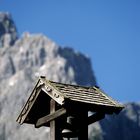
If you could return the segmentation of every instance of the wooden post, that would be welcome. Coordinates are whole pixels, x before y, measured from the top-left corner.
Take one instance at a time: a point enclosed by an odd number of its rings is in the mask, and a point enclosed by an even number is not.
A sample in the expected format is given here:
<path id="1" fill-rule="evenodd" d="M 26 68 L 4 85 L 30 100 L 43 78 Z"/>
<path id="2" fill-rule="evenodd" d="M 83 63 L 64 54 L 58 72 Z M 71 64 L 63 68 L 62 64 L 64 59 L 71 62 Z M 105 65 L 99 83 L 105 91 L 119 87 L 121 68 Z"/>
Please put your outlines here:
<path id="1" fill-rule="evenodd" d="M 78 140 L 88 140 L 88 112 L 86 112 L 82 113 L 79 117 L 79 118 L 81 122 L 79 126 L 79 129 Z"/>
<path id="2" fill-rule="evenodd" d="M 56 120 L 52 120 L 51 122 L 50 120 L 50 140 L 63 140 L 61 135 L 60 128 L 58 127 L 61 127 L 57 125 L 57 121 Z M 55 112 L 56 110 L 56 102 L 52 99 L 51 98 L 50 105 L 50 114 Z"/>
<path id="3" fill-rule="evenodd" d="M 55 124 L 55 120 L 51 120 L 53 121 L 50 121 L 50 140 L 56 140 L 55 136 L 56 138 L 56 131 L 55 126 L 56 128 Z M 55 111 L 55 101 L 52 99 L 51 98 L 50 105 L 50 113 L 54 113 Z"/>

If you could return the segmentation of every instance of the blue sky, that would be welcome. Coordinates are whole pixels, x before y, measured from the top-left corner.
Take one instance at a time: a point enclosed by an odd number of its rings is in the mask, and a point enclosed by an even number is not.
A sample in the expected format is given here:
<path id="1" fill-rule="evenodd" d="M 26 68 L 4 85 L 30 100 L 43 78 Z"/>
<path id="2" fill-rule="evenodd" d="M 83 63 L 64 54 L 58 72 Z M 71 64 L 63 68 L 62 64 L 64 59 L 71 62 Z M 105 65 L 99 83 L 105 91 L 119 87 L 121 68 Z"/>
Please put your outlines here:
<path id="1" fill-rule="evenodd" d="M 123 102 L 134 101 L 140 101 L 140 34 L 140 0 L 26 0 L 22 1 L 16 0 L 0 0 L 0 11 L 7 11 L 11 13 L 16 25 L 20 36 L 23 32 L 28 31 L 31 33 L 43 33 L 54 41 L 61 46 L 69 46 L 89 56 L 92 62 L 94 71 L 96 75 L 99 86 L 108 94 L 119 101 Z"/>

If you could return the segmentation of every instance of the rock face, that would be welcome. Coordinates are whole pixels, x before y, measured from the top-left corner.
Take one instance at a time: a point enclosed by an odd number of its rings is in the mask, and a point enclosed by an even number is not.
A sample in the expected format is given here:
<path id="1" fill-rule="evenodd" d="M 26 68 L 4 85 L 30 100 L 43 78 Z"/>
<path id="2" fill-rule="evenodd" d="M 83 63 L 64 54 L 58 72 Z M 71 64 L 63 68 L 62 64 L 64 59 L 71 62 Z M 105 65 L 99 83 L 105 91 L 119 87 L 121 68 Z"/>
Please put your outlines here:
<path id="1" fill-rule="evenodd" d="M 27 99 L 39 75 L 45 75 L 48 79 L 65 83 L 69 83 L 87 85 L 95 85 L 96 83 L 95 78 L 93 74 L 90 62 L 90 59 L 86 57 L 81 53 L 77 53 L 73 50 L 69 48 L 61 48 L 56 44 L 45 36 L 41 34 L 32 35 L 28 33 L 24 33 L 21 38 L 13 41 L 12 48 L 11 44 L 7 44 L 3 43 L 3 37 L 8 33 L 11 37 L 15 36 L 11 33 L 11 29 L 8 30 L 11 26 L 6 27 L 3 23 L 5 20 L 5 18 L 9 18 L 8 22 L 10 23 L 12 21 L 10 17 L 6 14 L 2 15 L 2 12 L 0 16 L 4 18 L 0 23 L 1 27 L 3 30 L 1 34 L 1 38 L 0 57 L 0 65 L 1 63 L 0 72 L 0 140 L 14 140 L 18 139 L 23 140 L 36 139 L 36 140 L 40 139 L 44 140 L 48 137 L 48 133 L 45 132 L 49 130 L 45 128 L 36 129 L 32 126 L 24 125 L 21 127 L 16 123 L 16 119 L 19 112 L 21 108 Z M 14 25 L 12 22 L 12 29 Z M 86 78 L 84 77 L 86 73 Z"/>
<path id="2" fill-rule="evenodd" d="M 118 117 L 116 116 L 108 117 L 103 121 L 101 121 L 101 125 L 104 133 L 104 140 L 112 139 L 115 140 L 121 139 L 124 140 L 139 140 L 140 138 L 140 107 L 140 103 L 132 103 L 130 104 L 126 104 L 126 109 L 121 112 Z"/>
<path id="3" fill-rule="evenodd" d="M 15 25 L 12 19 L 10 14 L 8 13 L 4 13 L 0 12 L 0 47 L 4 46 L 6 47 L 10 45 L 13 45 L 15 41 L 17 38 L 17 33 Z"/>
<path id="4" fill-rule="evenodd" d="M 92 140 L 93 138 L 99 140 L 139 140 L 140 138 L 140 103 L 129 103 L 125 105 L 125 109 L 118 115 L 116 115 L 106 116 L 105 119 L 102 120 L 98 123 L 97 124 L 95 128 L 91 126 L 90 133 L 90 139 Z"/>
<path id="5" fill-rule="evenodd" d="M 41 34 L 36 34 L 32 35 L 28 33 L 24 33 L 20 39 L 17 39 L 17 35 L 16 28 L 10 15 L 5 13 L 0 13 L 0 78 L 0 140 L 36 140 L 40 139 L 44 140 L 49 139 L 48 133 L 49 129 L 43 128 L 35 129 L 34 126 L 30 126 L 25 124 L 21 127 L 16 123 L 16 119 L 22 106 L 27 99 L 39 75 L 44 75 L 50 80 L 59 81 L 59 82 L 75 84 L 86 85 L 96 85 L 96 80 L 93 71 L 91 67 L 90 59 L 84 55 L 76 52 L 70 48 L 62 48 L 49 39 L 45 36 Z M 132 138 L 136 140 L 140 139 L 140 104 L 128 104 L 125 110 L 119 116 L 113 116 L 111 117 L 107 116 L 104 120 L 89 126 L 89 134 L 90 140 L 113 140 L 117 139 L 124 140 L 132 140 Z"/>

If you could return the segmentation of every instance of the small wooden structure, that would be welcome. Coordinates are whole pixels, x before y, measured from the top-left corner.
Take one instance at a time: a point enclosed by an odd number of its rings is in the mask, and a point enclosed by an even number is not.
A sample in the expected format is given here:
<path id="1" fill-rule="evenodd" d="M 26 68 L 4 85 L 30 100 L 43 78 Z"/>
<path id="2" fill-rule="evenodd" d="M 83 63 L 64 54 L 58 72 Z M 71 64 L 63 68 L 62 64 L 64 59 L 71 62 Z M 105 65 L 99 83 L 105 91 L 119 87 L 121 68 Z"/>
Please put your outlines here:
<path id="1" fill-rule="evenodd" d="M 64 84 L 51 81 L 49 81 L 44 77 L 40 77 L 32 92 L 30 96 L 17 119 L 17 121 L 21 124 L 26 123 L 30 124 L 34 124 L 36 128 L 43 126 L 51 127 L 50 128 L 50 139 L 53 140 L 62 140 L 63 138 L 64 137 L 69 138 L 74 137 L 78 137 L 79 140 L 88 140 L 88 125 L 104 118 L 106 113 L 107 114 L 111 114 L 115 113 L 117 114 L 124 108 L 123 106 L 112 99 L 104 93 L 97 87 L 87 87 L 75 85 Z M 88 116 L 88 111 L 93 112 L 92 115 Z"/>

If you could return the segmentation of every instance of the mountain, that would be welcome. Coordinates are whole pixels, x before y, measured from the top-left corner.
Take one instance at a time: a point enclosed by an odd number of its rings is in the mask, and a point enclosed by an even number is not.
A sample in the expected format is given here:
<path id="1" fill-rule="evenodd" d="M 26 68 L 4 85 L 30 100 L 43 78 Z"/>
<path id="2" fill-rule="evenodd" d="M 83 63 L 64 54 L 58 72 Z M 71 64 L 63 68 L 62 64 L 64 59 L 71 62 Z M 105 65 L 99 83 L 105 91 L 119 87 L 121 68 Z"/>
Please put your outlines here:
<path id="1" fill-rule="evenodd" d="M 140 138 L 140 103 L 129 103 L 125 104 L 125 109 L 118 115 L 116 115 L 106 116 L 105 119 L 102 120 L 98 123 L 97 123 L 95 128 L 91 126 L 90 127 L 90 134 L 89 132 L 90 138 L 92 140 L 93 138 L 96 139 L 97 137 L 97 140 L 139 140 Z"/>
<path id="2" fill-rule="evenodd" d="M 9 13 L 0 13 L 0 73 L 0 140 L 36 140 L 40 139 L 44 140 L 49 139 L 49 134 L 48 136 L 49 129 L 44 127 L 37 129 L 32 126 L 24 124 L 23 127 L 16 123 L 16 119 L 18 115 L 21 108 L 29 96 L 36 81 L 39 75 L 43 75 L 47 77 L 47 79 L 64 83 L 76 84 L 85 85 L 97 85 L 96 79 L 91 65 L 90 59 L 83 54 L 75 51 L 73 49 L 61 47 L 44 35 L 42 34 L 32 34 L 25 32 L 19 39 L 16 27 Z M 135 135 L 135 140 L 139 137 L 138 133 L 140 129 L 140 125 L 139 121 L 140 117 L 140 106 L 137 102 L 132 104 L 127 104 L 125 109 L 117 116 L 108 116 L 103 120 L 94 124 L 89 126 L 89 139 L 100 140 L 111 140 L 117 138 L 115 139 L 126 140 L 128 136 L 131 140 Z M 131 134 L 128 132 L 131 131 Z"/>
<path id="3" fill-rule="evenodd" d="M 5 47 L 11 45 L 13 45 L 18 36 L 17 34 L 17 30 L 15 25 L 10 14 L 8 13 L 4 13 L 0 12 L 0 47 L 5 46 Z"/>
<path id="4" fill-rule="evenodd" d="M 45 139 L 49 136 L 46 134 L 47 128 L 36 129 L 32 126 L 24 125 L 21 127 L 17 124 L 16 119 L 18 115 L 21 108 L 27 99 L 39 75 L 44 75 L 50 80 L 58 81 L 64 83 L 69 83 L 87 85 L 95 85 L 96 81 L 92 71 L 90 59 L 82 54 L 77 52 L 70 48 L 64 48 L 60 47 L 44 35 L 40 34 L 34 34 L 24 33 L 21 38 L 14 40 L 14 44 L 10 45 L 11 44 L 6 43 L 7 39 L 0 48 L 0 65 L 1 63 L 0 72 L 0 136 L 2 140 L 14 140 L 18 139 L 22 140 L 35 139 Z M 1 29 L 5 28 L 5 27 L 2 23 Z M 8 17 L 7 13 L 2 16 L 6 16 L 7 19 Z M 5 36 L 5 32 L 0 36 Z M 9 22 L 11 21 L 11 17 L 9 17 Z M 2 22 L 6 19 L 4 17 Z M 86 73 L 86 78 L 84 77 Z"/>

